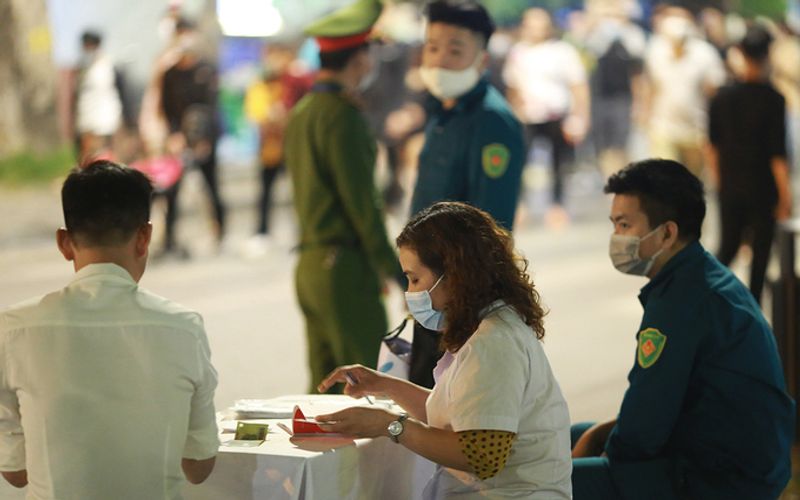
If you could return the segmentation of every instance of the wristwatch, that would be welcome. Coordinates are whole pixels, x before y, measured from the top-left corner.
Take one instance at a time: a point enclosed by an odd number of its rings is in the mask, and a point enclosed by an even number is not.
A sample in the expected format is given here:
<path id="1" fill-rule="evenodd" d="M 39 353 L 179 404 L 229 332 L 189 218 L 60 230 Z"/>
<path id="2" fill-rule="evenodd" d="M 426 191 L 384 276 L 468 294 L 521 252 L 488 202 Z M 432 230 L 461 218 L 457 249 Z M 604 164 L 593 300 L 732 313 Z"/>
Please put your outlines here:
<path id="1" fill-rule="evenodd" d="M 399 436 L 403 433 L 404 429 L 404 422 L 408 417 L 408 413 L 401 413 L 398 417 L 398 419 L 390 423 L 387 429 L 389 433 L 390 437 L 395 443 L 399 443 Z"/>

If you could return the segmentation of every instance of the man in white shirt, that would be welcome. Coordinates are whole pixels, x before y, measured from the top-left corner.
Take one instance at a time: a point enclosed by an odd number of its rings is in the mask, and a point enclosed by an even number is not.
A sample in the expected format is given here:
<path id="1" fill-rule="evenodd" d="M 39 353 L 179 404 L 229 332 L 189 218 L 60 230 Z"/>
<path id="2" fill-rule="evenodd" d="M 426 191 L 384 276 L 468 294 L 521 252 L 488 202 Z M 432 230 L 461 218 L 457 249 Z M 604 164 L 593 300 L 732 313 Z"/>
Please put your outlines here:
<path id="1" fill-rule="evenodd" d="M 571 45 L 555 36 L 552 20 L 548 12 L 540 8 L 531 8 L 525 12 L 521 29 L 522 39 L 512 47 L 503 70 L 503 78 L 507 86 L 509 101 L 520 119 L 525 124 L 529 147 L 535 139 L 540 138 L 548 142 L 551 149 L 551 163 L 553 179 L 552 198 L 553 208 L 547 218 L 558 223 L 567 216 L 563 208 L 563 191 L 564 175 L 562 167 L 570 148 L 582 142 L 588 132 L 590 100 L 587 76 L 578 51 Z"/>
<path id="2" fill-rule="evenodd" d="M 709 100 L 726 78 L 723 62 L 713 46 L 695 35 L 696 29 L 692 15 L 685 8 L 669 6 L 663 9 L 654 21 L 656 33 L 651 39 L 645 57 L 645 72 L 649 86 L 649 100 L 646 121 L 649 128 L 650 152 L 652 156 L 674 160 L 686 165 L 693 174 L 701 176 L 703 168 L 703 149 L 707 141 L 707 110 Z"/>
<path id="3" fill-rule="evenodd" d="M 77 275 L 64 289 L 14 307 L 0 315 L 0 472 L 7 481 L 18 488 L 28 485 L 27 499 L 180 499 L 181 471 L 192 484 L 204 481 L 212 471 L 218 446 L 213 397 L 217 379 L 200 315 L 137 287 L 145 269 L 152 229 L 149 219 L 152 186 L 142 173 L 101 159 L 69 175 L 61 191 L 65 226 L 57 231 L 57 246 L 66 259 L 73 262 Z"/>

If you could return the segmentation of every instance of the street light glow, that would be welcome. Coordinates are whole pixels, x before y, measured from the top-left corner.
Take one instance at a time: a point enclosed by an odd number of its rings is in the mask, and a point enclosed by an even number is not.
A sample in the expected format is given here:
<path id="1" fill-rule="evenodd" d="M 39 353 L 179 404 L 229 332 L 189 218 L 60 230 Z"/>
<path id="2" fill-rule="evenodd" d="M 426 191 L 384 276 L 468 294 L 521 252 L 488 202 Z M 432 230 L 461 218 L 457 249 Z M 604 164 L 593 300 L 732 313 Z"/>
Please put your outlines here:
<path id="1" fill-rule="evenodd" d="M 283 20 L 279 11 L 273 4 L 272 0 L 217 0 L 217 16 L 224 35 L 234 37 L 268 37 L 277 34 L 283 26 Z"/>

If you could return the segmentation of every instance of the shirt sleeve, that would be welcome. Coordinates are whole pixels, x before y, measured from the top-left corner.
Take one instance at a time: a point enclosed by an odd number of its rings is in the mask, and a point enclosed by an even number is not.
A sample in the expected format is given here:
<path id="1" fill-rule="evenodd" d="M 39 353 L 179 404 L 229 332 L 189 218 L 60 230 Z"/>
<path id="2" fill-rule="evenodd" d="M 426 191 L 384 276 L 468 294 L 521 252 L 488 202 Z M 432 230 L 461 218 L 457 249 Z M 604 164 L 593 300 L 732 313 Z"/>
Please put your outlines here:
<path id="1" fill-rule="evenodd" d="M 510 231 L 512 227 L 517 206 L 521 180 L 526 154 L 521 126 L 511 114 L 502 114 L 494 112 L 488 112 L 477 117 L 473 134 L 474 139 L 470 141 L 467 161 L 470 170 L 469 191 L 466 202 L 489 213 L 501 225 Z"/>
<path id="2" fill-rule="evenodd" d="M 482 480 L 492 478 L 503 469 L 510 454 L 516 434 L 506 431 L 484 430 L 458 432 L 458 437 L 462 451 L 474 473 Z"/>
<path id="3" fill-rule="evenodd" d="M 785 98 L 776 92 L 772 102 L 771 111 L 768 123 L 769 130 L 767 134 L 767 146 L 770 158 L 780 157 L 785 159 L 787 155 L 786 138 L 786 117 Z"/>
<path id="4" fill-rule="evenodd" d="M 199 378 L 195 381 L 195 391 L 191 401 L 191 410 L 187 438 L 183 454 L 184 458 L 199 460 L 207 459 L 216 455 L 220 445 L 213 401 L 215 389 L 217 385 L 217 374 L 210 360 L 210 350 L 205 332 L 203 329 L 196 345 L 196 352 Z"/>
<path id="5" fill-rule="evenodd" d="M 515 88 L 520 88 L 518 76 L 519 70 L 523 65 L 520 62 L 522 50 L 517 46 L 513 46 L 510 50 L 502 71 L 502 80 L 508 87 Z"/>
<path id="6" fill-rule="evenodd" d="M 526 387 L 530 379 L 530 364 L 524 348 L 516 344 L 500 330 L 476 333 L 461 349 L 457 354 L 448 394 L 449 412 L 452 416 L 451 424 L 454 432 L 473 430 L 496 430 L 517 433 L 521 416 L 523 399 Z"/>
<path id="7" fill-rule="evenodd" d="M 720 126 L 721 122 L 720 118 L 722 93 L 717 93 L 712 99 L 709 106 L 708 121 L 708 134 L 710 143 L 715 146 L 719 145 L 721 138 L 721 133 Z"/>
<path id="8" fill-rule="evenodd" d="M 562 62 L 563 74 L 565 82 L 570 86 L 578 85 L 587 83 L 587 77 L 586 70 L 581 59 L 580 52 L 567 42 L 561 42 L 562 49 L 560 52 L 563 59 Z"/>
<path id="9" fill-rule="evenodd" d="M 24 436 L 21 424 L 21 418 L 18 399 L 14 390 L 10 386 L 8 380 L 8 370 L 5 337 L 6 333 L 0 330 L 0 471 L 10 472 L 26 469 L 26 460 Z M 0 316 L 0 322 L 4 321 Z"/>
<path id="10" fill-rule="evenodd" d="M 706 60 L 704 80 L 704 84 L 714 87 L 719 87 L 724 84 L 726 76 L 726 72 L 721 58 L 714 48 L 709 45 L 705 47 L 707 56 Z"/>
<path id="11" fill-rule="evenodd" d="M 672 433 L 682 409 L 700 341 L 702 318 L 683 315 L 681 324 L 664 310 L 659 313 L 645 314 L 641 330 L 637 336 L 637 351 L 634 366 L 629 375 L 629 386 L 624 397 L 615 427 L 611 431 L 606 447 L 609 458 L 620 460 L 638 460 L 652 458 L 660 454 Z M 669 320 L 659 321 L 659 318 L 671 316 Z"/>
<path id="12" fill-rule="evenodd" d="M 366 122 L 355 109 L 346 108 L 336 116 L 328 130 L 326 146 L 327 158 L 331 166 L 333 178 L 343 206 L 373 267 L 387 278 L 396 278 L 403 274 L 392 246 L 389 242 L 384 223 L 382 203 L 374 183 L 375 145 Z"/>

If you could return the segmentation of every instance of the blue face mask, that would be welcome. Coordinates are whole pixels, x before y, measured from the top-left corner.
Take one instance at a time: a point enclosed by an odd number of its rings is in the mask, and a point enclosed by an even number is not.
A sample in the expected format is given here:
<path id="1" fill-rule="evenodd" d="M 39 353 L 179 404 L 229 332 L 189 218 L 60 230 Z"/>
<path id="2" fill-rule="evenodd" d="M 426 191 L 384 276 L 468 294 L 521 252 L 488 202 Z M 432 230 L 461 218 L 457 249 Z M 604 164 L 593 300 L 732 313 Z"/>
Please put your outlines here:
<path id="1" fill-rule="evenodd" d="M 405 298 L 409 311 L 417 321 L 424 327 L 430 330 L 441 331 L 444 327 L 444 316 L 442 312 L 433 309 L 430 293 L 436 288 L 443 278 L 443 274 L 430 289 L 417 292 L 405 292 Z"/>

